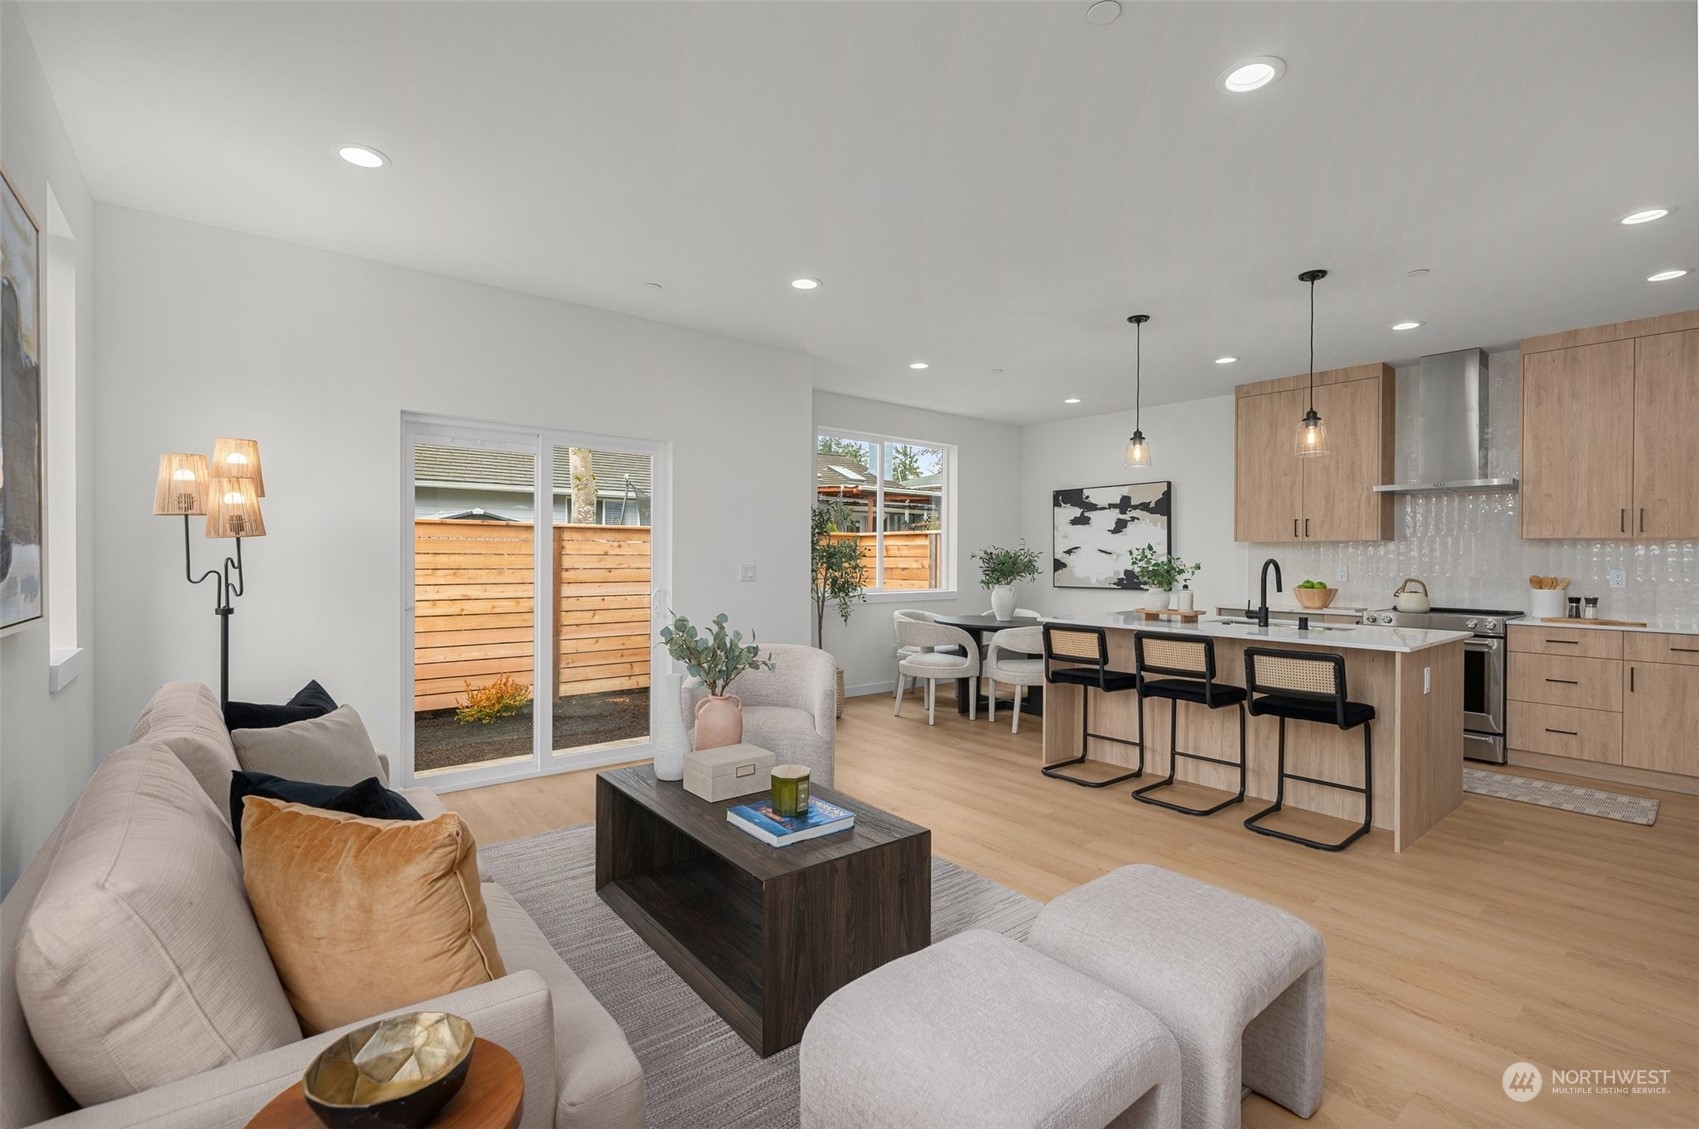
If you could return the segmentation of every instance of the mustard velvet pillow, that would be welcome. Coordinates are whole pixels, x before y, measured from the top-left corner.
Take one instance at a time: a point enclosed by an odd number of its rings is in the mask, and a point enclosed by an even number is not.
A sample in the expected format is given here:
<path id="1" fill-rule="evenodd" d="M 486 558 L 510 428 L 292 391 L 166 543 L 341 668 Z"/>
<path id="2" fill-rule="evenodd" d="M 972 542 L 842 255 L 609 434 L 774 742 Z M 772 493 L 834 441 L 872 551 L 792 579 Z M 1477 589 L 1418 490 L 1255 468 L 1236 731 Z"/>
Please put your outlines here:
<path id="1" fill-rule="evenodd" d="M 242 819 L 244 882 L 252 909 L 284 990 L 305 1034 L 311 1035 L 505 976 L 481 893 L 473 835 L 455 812 L 420 822 L 371 819 L 251 796 L 245 798 Z"/>

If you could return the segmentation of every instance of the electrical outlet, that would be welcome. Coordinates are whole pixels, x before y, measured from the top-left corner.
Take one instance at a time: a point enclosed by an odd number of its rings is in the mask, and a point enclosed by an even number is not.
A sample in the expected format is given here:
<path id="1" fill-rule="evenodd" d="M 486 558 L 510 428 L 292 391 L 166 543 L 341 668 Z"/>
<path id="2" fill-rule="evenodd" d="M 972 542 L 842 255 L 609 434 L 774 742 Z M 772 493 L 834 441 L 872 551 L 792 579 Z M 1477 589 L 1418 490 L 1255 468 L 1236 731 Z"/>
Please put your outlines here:
<path id="1" fill-rule="evenodd" d="M 752 582 L 756 580 L 757 570 L 755 563 L 743 563 L 739 565 L 739 582 Z"/>
<path id="2" fill-rule="evenodd" d="M 1423 672 L 1423 694 L 1426 695 L 1431 692 L 1431 667 L 1424 667 Z"/>
<path id="3" fill-rule="evenodd" d="M 1622 569 L 1614 569 L 1609 571 L 1609 587 L 1613 589 L 1622 589 L 1626 588 L 1626 572 Z"/>
<path id="4" fill-rule="evenodd" d="M 1348 568 L 1344 565 L 1339 565 L 1336 569 L 1335 575 L 1336 583 L 1346 583 L 1348 580 Z"/>

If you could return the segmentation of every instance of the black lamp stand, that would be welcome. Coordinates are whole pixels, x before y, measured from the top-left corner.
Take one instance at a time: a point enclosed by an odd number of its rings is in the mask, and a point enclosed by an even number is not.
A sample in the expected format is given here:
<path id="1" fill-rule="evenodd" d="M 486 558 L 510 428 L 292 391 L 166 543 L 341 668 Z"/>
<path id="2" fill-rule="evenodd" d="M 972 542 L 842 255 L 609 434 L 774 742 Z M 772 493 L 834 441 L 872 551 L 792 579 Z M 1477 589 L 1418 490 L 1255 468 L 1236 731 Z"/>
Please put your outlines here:
<path id="1" fill-rule="evenodd" d="M 199 584 L 209 579 L 214 580 L 216 597 L 215 611 L 220 623 L 220 705 L 228 704 L 229 652 L 229 629 L 230 617 L 234 612 L 233 600 L 243 595 L 241 537 L 235 537 L 235 557 L 226 557 L 221 569 L 209 569 L 197 577 L 193 573 L 189 528 L 189 515 L 184 513 L 185 574 L 190 583 Z"/>

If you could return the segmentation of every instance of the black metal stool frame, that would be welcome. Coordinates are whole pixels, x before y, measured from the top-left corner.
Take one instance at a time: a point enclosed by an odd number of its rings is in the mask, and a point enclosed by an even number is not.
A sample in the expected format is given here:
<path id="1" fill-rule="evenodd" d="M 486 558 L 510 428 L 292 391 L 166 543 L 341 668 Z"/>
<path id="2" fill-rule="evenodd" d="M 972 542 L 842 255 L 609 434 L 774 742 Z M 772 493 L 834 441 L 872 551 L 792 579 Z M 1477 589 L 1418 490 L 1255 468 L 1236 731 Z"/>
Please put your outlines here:
<path id="1" fill-rule="evenodd" d="M 1060 672 L 1086 676 L 1088 667 L 1096 671 L 1095 687 L 1101 693 L 1116 692 L 1108 686 L 1108 677 L 1133 678 L 1136 688 L 1136 676 L 1108 670 L 1107 632 L 1102 627 L 1062 624 L 1044 624 L 1044 640 L 1047 684 L 1067 684 L 1081 686 L 1082 732 L 1081 751 L 1079 757 L 1040 767 L 1044 775 L 1085 787 L 1102 788 L 1142 776 L 1144 768 L 1141 715 L 1141 740 L 1135 741 L 1089 731 L 1089 700 L 1093 684 L 1085 677 L 1057 678 L 1056 661 L 1071 665 Z M 1132 771 L 1100 780 L 1084 779 L 1059 770 L 1087 761 L 1090 743 L 1093 739 L 1118 743 L 1139 748 L 1138 764 Z M 1053 645 L 1053 631 L 1096 636 L 1096 659 L 1056 652 Z"/>
<path id="2" fill-rule="evenodd" d="M 1325 851 L 1342 851 L 1371 830 L 1373 812 L 1372 735 L 1373 710 L 1363 721 L 1349 724 L 1346 719 L 1347 693 L 1344 655 L 1328 652 L 1305 652 L 1267 648 L 1247 647 L 1244 652 L 1246 664 L 1246 684 L 1250 714 L 1273 713 L 1279 720 L 1277 793 L 1273 804 L 1244 821 L 1244 826 L 1253 832 Z M 1286 772 L 1286 715 L 1271 709 L 1259 708 L 1258 692 L 1274 696 L 1330 703 L 1335 707 L 1335 725 L 1345 731 L 1360 723 L 1364 730 L 1364 785 L 1360 787 L 1298 774 Z M 1329 843 L 1258 825 L 1259 821 L 1282 810 L 1287 779 L 1358 794 L 1363 797 L 1364 815 L 1362 824 L 1341 841 Z M 1324 694 L 1281 687 L 1262 687 L 1255 678 L 1255 660 L 1259 657 L 1329 663 L 1334 669 L 1334 693 Z"/>
<path id="3" fill-rule="evenodd" d="M 1197 671 L 1146 662 L 1145 648 L 1146 640 L 1169 640 L 1190 645 L 1201 645 L 1204 652 L 1203 682 L 1206 709 L 1224 708 L 1213 704 L 1217 691 L 1214 683 L 1216 671 L 1213 641 L 1210 637 L 1150 632 L 1134 632 L 1135 672 L 1138 678 L 1140 737 L 1141 749 L 1145 738 L 1145 700 L 1148 696 L 1167 697 L 1170 702 L 1170 769 L 1164 780 L 1133 790 L 1131 794 L 1138 801 L 1192 816 L 1209 816 L 1244 801 L 1247 781 L 1246 713 L 1242 688 L 1230 686 L 1223 689 L 1240 692 L 1232 701 L 1238 708 L 1239 734 L 1239 757 L 1237 762 L 1202 754 L 1182 751 L 1177 748 L 1177 715 L 1178 697 L 1167 694 L 1146 694 L 1147 672 L 1197 680 Z M 1174 786 L 1177 762 L 1180 757 L 1239 769 L 1238 794 L 1208 808 L 1197 808 L 1154 797 L 1151 793 Z"/>

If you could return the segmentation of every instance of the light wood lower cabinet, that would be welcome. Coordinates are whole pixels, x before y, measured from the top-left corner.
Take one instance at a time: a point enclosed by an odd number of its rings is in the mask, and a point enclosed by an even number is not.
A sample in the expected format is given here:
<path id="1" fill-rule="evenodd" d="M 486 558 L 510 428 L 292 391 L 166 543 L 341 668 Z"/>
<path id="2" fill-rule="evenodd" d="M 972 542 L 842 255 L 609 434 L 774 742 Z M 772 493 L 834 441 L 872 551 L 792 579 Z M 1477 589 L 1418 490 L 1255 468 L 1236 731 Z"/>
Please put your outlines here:
<path id="1" fill-rule="evenodd" d="M 1537 625 L 1512 625 L 1509 629 L 1509 651 L 1513 653 L 1530 653 L 1572 657 L 1619 659 L 1624 653 L 1624 632 L 1589 628 L 1569 628 Z"/>
<path id="2" fill-rule="evenodd" d="M 1508 661 L 1508 698 L 1514 701 L 1620 712 L 1622 708 L 1621 664 L 1619 660 L 1568 657 L 1522 653 L 1511 655 Z"/>
<path id="3" fill-rule="evenodd" d="M 1622 764 L 1622 714 L 1609 711 L 1509 701 L 1507 713 L 1508 730 L 1514 747 L 1549 755 L 1562 756 L 1610 764 Z"/>
<path id="4" fill-rule="evenodd" d="M 1699 775 L 1699 666 L 1626 661 L 1624 673 L 1622 763 L 1627 766 L 1688 775 Z"/>

